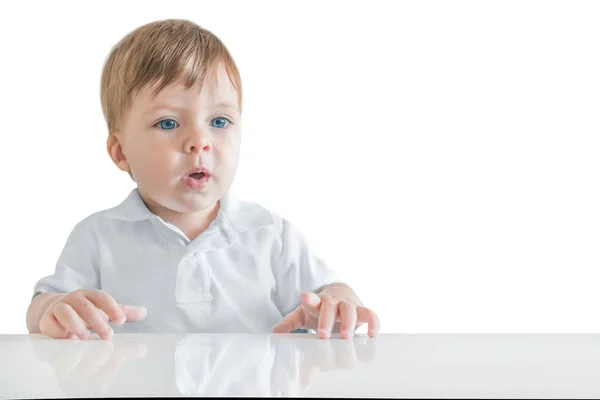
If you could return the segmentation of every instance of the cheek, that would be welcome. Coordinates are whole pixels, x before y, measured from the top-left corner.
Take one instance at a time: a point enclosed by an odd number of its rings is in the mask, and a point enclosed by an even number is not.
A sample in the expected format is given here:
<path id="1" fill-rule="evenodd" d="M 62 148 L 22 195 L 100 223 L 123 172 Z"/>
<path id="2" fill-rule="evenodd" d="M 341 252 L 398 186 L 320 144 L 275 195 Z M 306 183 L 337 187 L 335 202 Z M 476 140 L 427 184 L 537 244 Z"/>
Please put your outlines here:
<path id="1" fill-rule="evenodd" d="M 131 150 L 129 159 L 131 168 L 135 170 L 138 176 L 146 175 L 159 176 L 170 172 L 177 163 L 177 156 L 176 152 L 171 151 L 169 145 L 165 143 L 158 143 L 138 142 Z"/>
<path id="2" fill-rule="evenodd" d="M 237 166 L 239 160 L 240 152 L 240 142 L 239 135 L 231 135 L 218 146 L 217 147 L 217 156 L 222 164 L 233 167 Z"/>

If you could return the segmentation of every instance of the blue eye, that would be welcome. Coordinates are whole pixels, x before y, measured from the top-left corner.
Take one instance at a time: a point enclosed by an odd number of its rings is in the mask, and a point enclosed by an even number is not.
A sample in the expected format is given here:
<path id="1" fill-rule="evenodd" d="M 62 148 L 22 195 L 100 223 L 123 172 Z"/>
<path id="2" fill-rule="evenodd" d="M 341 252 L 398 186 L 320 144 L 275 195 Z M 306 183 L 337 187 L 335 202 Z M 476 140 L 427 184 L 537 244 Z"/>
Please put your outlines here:
<path id="1" fill-rule="evenodd" d="M 164 130 L 171 130 L 177 127 L 178 123 L 175 120 L 171 119 L 165 119 L 160 121 L 154 125 Z"/>
<path id="2" fill-rule="evenodd" d="M 216 128 L 224 128 L 230 121 L 227 119 L 222 117 L 218 117 L 211 120 L 210 125 Z"/>

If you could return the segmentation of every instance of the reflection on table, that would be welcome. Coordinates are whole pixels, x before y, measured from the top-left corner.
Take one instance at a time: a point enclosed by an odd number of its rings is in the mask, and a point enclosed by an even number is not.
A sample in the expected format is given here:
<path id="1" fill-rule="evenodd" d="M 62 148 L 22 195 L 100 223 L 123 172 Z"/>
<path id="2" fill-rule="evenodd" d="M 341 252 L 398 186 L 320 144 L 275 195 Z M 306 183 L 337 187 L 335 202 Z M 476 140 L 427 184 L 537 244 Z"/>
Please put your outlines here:
<path id="1" fill-rule="evenodd" d="M 357 337 L 352 340 L 322 340 L 307 334 L 277 335 L 191 335 L 116 335 L 112 341 L 93 340 L 89 341 L 39 339 L 31 341 L 36 357 L 52 367 L 57 381 L 65 396 L 78 396 L 82 397 L 98 394 L 105 396 L 174 395 L 239 396 L 302 396 L 309 389 L 311 381 L 318 372 L 354 368 L 357 363 L 368 363 L 375 358 L 376 340 L 365 337 Z"/>
<path id="2" fill-rule="evenodd" d="M 437 398 L 600 398 L 600 335 L 505 335 L 455 334 L 439 335 L 417 334 L 383 334 L 373 339 L 362 335 L 350 341 L 338 339 L 322 340 L 310 334 L 265 335 L 193 334 L 188 335 L 138 334 L 116 334 L 112 341 L 82 341 L 54 340 L 38 335 L 0 335 L 0 398 L 18 398 L 142 396 L 263 396 Z"/>

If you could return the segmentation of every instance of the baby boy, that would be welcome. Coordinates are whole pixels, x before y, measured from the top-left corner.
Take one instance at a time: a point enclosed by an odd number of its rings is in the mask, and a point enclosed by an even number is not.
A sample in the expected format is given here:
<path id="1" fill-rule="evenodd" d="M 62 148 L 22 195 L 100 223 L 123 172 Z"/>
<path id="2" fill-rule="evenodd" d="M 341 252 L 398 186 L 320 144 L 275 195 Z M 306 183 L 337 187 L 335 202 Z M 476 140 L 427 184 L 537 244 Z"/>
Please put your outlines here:
<path id="1" fill-rule="evenodd" d="M 341 338 L 351 338 L 360 325 L 367 324 L 369 337 L 376 336 L 380 322 L 373 311 L 365 307 L 352 289 L 340 281 L 333 270 L 311 253 L 303 235 L 285 219 L 260 206 L 237 199 L 229 190 L 238 166 L 241 134 L 242 89 L 239 71 L 225 46 L 214 34 L 187 20 L 161 20 L 141 26 L 123 38 L 111 51 L 103 69 L 101 84 L 101 103 L 108 127 L 107 151 L 116 166 L 130 175 L 137 186 L 120 205 L 91 215 L 77 224 L 68 238 L 53 274 L 38 281 L 26 316 L 29 333 L 42 333 L 54 338 L 89 339 L 93 330 L 103 339 L 110 339 L 115 332 L 191 332 L 288 333 L 302 328 L 314 330 L 320 338 L 329 338 L 332 332 L 339 332 Z"/>

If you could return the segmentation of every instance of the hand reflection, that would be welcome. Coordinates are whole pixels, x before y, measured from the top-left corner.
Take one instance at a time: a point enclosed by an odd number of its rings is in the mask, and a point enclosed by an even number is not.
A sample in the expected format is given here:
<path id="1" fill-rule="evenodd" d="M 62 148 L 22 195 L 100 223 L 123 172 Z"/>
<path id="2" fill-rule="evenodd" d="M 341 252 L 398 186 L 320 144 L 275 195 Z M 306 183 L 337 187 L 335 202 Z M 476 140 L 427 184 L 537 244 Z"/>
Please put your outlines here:
<path id="1" fill-rule="evenodd" d="M 278 337 L 282 341 L 286 341 L 294 346 L 299 353 L 300 373 L 300 384 L 308 388 L 313 380 L 316 373 L 355 368 L 358 363 L 370 363 L 376 358 L 376 340 L 365 336 L 356 336 L 350 340 L 343 340 L 338 338 L 339 335 L 333 334 L 331 340 L 318 340 L 312 335 L 295 337 L 294 335 L 289 335 Z"/>
<path id="2" fill-rule="evenodd" d="M 375 358 L 375 340 L 367 337 L 356 337 L 350 340 L 333 339 L 325 341 L 320 340 L 314 335 L 287 334 L 283 335 L 256 336 L 252 335 L 225 335 L 218 337 L 211 337 L 190 335 L 179 342 L 175 350 L 174 364 L 177 387 L 182 395 L 239 396 L 302 396 L 309 388 L 315 374 L 320 371 L 329 371 L 337 369 L 353 369 L 358 362 L 369 363 Z"/>
<path id="3" fill-rule="evenodd" d="M 309 390 L 317 373 L 326 374 L 334 370 L 348 371 L 347 379 L 354 379 L 352 370 L 361 363 L 368 363 L 374 360 L 377 339 L 361 336 L 343 340 L 334 337 L 329 340 L 321 340 L 316 335 L 304 334 L 253 334 L 117 335 L 110 341 L 93 340 L 89 341 L 61 340 L 40 338 L 31 340 L 36 356 L 47 363 L 54 369 L 57 381 L 67 397 L 128 396 L 176 396 L 180 395 L 229 396 L 301 396 Z"/>
<path id="4" fill-rule="evenodd" d="M 53 368 L 57 381 L 70 393 L 77 392 L 79 387 L 85 394 L 97 388 L 103 392 L 107 389 L 107 385 L 118 375 L 129 360 L 145 358 L 147 351 L 147 345 L 140 343 L 133 343 L 98 340 L 61 340 L 46 338 L 42 338 L 31 341 L 36 356 L 41 360 L 47 363 Z"/>

